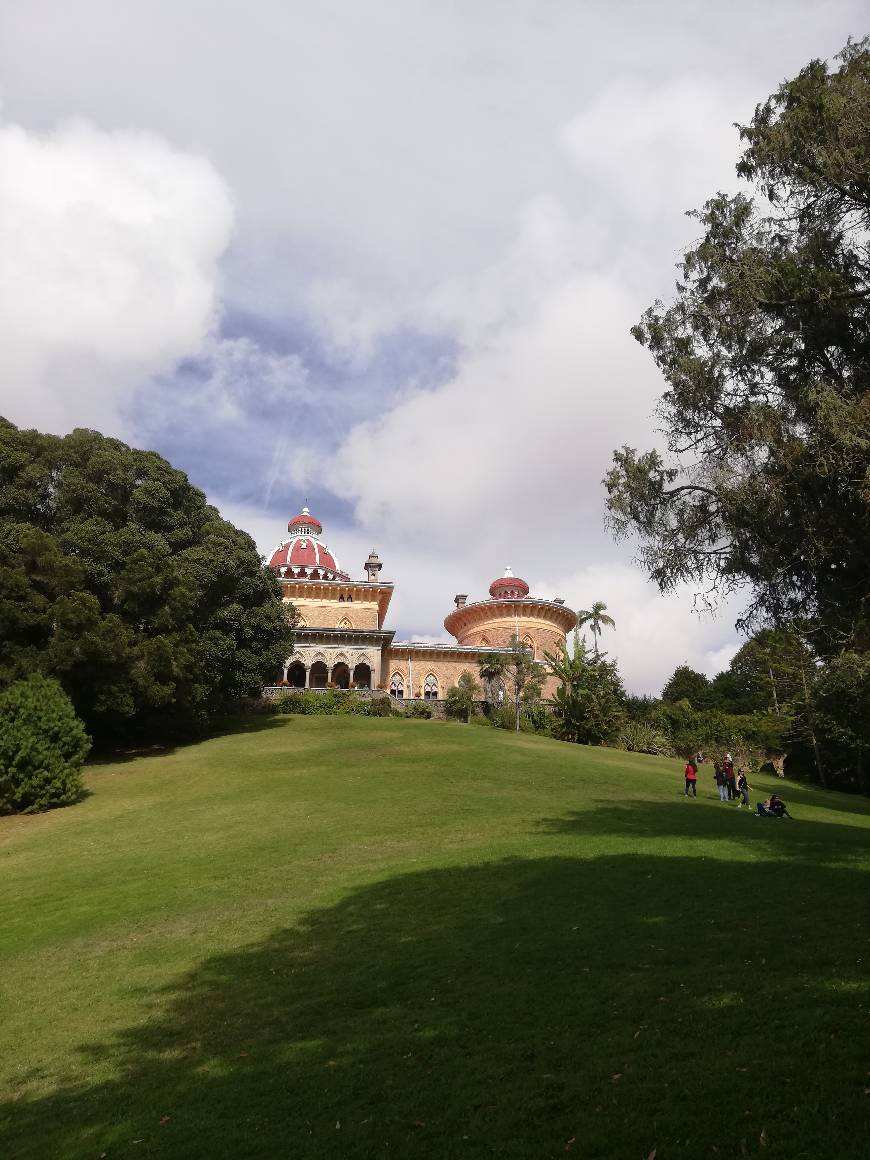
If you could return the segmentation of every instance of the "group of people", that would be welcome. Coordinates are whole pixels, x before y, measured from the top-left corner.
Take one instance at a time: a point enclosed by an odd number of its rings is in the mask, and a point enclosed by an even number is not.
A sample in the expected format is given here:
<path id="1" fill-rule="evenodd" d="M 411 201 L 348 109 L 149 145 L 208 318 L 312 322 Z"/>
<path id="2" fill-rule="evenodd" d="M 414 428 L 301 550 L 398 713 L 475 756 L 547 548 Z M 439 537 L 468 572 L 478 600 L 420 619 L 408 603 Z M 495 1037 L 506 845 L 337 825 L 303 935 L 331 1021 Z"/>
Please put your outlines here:
<path id="1" fill-rule="evenodd" d="M 724 758 L 713 761 L 713 776 L 721 801 L 725 803 L 736 800 L 738 809 L 743 807 L 750 808 L 750 788 L 745 772 L 742 768 L 735 771 L 733 759 L 731 753 L 725 753 Z M 705 763 L 704 753 L 700 751 L 688 760 L 684 771 L 685 781 L 685 796 L 697 797 L 698 768 Z M 791 817 L 784 803 L 775 793 L 770 798 L 756 805 L 756 816 L 765 817 Z"/>

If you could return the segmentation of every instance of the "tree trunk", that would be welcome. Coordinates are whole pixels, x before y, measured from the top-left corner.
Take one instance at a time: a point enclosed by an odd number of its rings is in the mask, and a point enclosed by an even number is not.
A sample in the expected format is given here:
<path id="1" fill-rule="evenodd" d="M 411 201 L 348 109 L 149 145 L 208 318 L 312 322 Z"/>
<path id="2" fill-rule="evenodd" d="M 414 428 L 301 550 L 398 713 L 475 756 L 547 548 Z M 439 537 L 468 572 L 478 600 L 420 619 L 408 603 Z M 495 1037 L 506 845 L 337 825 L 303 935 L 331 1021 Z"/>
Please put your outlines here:
<path id="1" fill-rule="evenodd" d="M 823 788 L 827 788 L 827 783 L 818 743 L 813 724 L 813 718 L 804 664 L 802 662 L 800 668 L 806 707 L 808 728 L 820 784 Z"/>
<path id="2" fill-rule="evenodd" d="M 864 758 L 864 751 L 860 747 L 857 752 L 857 776 L 860 793 L 866 796 L 870 796 L 870 776 L 867 769 Z"/>

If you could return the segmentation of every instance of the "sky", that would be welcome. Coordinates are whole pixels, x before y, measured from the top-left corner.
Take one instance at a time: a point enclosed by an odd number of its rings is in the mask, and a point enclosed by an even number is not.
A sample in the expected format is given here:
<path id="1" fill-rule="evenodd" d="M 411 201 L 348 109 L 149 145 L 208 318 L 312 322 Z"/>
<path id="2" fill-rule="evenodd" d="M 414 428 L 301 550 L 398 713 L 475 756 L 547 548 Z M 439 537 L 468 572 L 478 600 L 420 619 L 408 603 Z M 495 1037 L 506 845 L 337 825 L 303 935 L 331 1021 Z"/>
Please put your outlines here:
<path id="1" fill-rule="evenodd" d="M 653 408 L 665 384 L 628 329 L 654 300 L 672 297 L 679 256 L 696 235 L 687 212 L 720 190 L 737 191 L 738 130 L 768 93 L 813 57 L 828 59 L 867 28 L 865 5 L 841 0 L 662 1 L 598 0 L 222 0 L 6 0 L 0 8 L 0 412 L 17 424 L 60 433 L 85 425 L 163 453 L 268 555 L 306 498 L 341 566 L 355 576 L 374 545 L 396 587 L 389 621 L 399 638 L 439 639 L 456 591 L 478 600 L 507 564 L 542 596 L 561 596 L 576 609 L 604 599 L 617 624 L 606 642 L 631 692 L 655 694 L 678 663 L 718 672 L 738 647 L 735 598 L 713 617 L 695 613 L 692 591 L 661 596 L 634 565 L 632 544 L 615 544 L 605 526 L 603 478 L 615 447 L 659 445 Z"/>

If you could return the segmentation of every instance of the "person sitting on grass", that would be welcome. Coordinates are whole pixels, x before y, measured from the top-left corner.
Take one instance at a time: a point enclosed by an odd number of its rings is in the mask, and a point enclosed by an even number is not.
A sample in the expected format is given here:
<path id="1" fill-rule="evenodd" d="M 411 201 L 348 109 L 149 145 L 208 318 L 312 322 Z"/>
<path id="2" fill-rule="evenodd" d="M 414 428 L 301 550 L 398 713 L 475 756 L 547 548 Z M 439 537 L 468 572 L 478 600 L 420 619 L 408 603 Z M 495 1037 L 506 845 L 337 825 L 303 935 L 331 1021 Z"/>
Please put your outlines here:
<path id="1" fill-rule="evenodd" d="M 785 804 L 776 794 L 772 794 L 770 798 L 763 803 L 758 803 L 756 812 L 756 816 L 786 818 L 793 820 L 787 809 Z"/>
<path id="2" fill-rule="evenodd" d="M 697 770 L 694 762 L 690 759 L 687 763 L 684 770 L 685 782 L 685 796 L 691 796 L 696 797 L 696 790 Z"/>

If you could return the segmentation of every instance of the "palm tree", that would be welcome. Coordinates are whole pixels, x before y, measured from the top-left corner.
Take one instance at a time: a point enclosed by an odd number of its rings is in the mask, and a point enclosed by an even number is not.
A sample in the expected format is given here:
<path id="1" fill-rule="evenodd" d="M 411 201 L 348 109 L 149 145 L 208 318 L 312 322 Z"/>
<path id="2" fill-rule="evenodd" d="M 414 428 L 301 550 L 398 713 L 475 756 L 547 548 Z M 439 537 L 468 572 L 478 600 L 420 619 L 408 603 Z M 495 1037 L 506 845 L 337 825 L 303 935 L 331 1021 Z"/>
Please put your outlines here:
<path id="1" fill-rule="evenodd" d="M 603 627 L 610 627 L 615 629 L 615 621 L 606 612 L 607 605 L 601 601 L 595 601 L 590 610 L 579 610 L 577 617 L 577 627 L 581 629 L 588 623 L 593 635 L 594 654 L 597 660 L 599 654 L 598 639 Z"/>
<path id="2" fill-rule="evenodd" d="M 484 684 L 485 694 L 490 706 L 494 707 L 497 702 L 497 691 L 505 672 L 507 662 L 504 656 L 497 654 L 490 653 L 484 655 L 479 661 L 479 674 Z"/>

